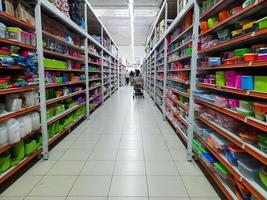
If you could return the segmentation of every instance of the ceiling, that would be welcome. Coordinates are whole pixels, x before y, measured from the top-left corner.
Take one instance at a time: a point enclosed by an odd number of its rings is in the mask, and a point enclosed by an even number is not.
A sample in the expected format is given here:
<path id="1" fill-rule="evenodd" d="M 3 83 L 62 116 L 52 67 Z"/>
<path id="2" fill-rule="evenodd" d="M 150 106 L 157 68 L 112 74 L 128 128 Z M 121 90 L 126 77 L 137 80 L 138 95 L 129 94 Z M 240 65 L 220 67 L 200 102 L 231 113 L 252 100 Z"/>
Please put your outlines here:
<path id="1" fill-rule="evenodd" d="M 107 29 L 118 46 L 131 46 L 131 34 L 129 13 L 128 6 L 128 0 L 88 0 L 94 9 L 96 13 L 100 18 Z M 163 0 L 134 0 L 134 12 L 135 16 L 134 21 L 134 26 L 135 30 L 134 35 L 135 40 L 134 42 L 135 46 L 144 46 L 146 42 L 146 38 L 159 10 L 160 5 L 161 5 Z"/>

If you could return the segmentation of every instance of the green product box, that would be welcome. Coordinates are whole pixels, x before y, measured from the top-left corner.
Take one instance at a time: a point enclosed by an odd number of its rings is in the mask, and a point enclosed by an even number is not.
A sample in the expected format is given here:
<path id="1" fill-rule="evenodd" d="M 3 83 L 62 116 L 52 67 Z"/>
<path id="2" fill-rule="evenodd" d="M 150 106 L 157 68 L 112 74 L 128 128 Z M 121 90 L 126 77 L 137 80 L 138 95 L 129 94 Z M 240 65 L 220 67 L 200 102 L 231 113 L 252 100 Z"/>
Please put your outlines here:
<path id="1" fill-rule="evenodd" d="M 263 92 L 267 92 L 267 76 L 255 76 L 254 79 L 254 90 L 256 91 Z"/>

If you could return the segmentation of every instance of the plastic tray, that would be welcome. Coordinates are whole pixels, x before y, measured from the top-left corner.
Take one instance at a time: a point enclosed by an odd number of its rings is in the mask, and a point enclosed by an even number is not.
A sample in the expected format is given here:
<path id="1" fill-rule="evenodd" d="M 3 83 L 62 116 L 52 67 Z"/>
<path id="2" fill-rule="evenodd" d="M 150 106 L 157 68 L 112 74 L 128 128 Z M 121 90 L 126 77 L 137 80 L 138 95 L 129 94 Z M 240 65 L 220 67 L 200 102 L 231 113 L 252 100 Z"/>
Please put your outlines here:
<path id="1" fill-rule="evenodd" d="M 239 159 L 238 162 L 238 168 L 241 173 L 246 177 L 249 179 L 253 180 L 257 182 L 259 182 L 259 177 L 258 175 L 260 170 L 262 166 L 262 164 L 260 162 L 253 158 L 249 159 L 250 158 L 246 159 Z"/>

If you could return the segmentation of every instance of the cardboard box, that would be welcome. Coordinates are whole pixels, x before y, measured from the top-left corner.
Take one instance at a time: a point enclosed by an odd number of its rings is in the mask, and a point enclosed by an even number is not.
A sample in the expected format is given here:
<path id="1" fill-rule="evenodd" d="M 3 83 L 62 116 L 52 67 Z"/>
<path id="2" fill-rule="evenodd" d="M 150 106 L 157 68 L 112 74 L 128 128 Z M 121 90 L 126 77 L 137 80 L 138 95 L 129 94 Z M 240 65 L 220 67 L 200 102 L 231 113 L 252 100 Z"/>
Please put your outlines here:
<path id="1" fill-rule="evenodd" d="M 30 13 L 32 12 L 20 3 L 19 2 L 16 6 L 16 17 L 19 19 L 32 25 L 35 26 L 35 20 L 32 13 Z"/>
<path id="2" fill-rule="evenodd" d="M 5 10 L 6 13 L 12 16 L 15 16 L 14 6 L 12 0 L 4 0 Z"/>

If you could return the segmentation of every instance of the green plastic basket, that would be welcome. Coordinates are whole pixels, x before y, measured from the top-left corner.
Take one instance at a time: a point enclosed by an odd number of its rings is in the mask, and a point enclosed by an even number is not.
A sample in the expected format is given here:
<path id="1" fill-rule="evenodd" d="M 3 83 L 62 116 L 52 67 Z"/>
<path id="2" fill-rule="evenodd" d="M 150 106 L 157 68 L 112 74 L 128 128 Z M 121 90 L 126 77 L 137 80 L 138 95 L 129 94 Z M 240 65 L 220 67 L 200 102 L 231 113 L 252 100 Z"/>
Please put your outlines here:
<path id="1" fill-rule="evenodd" d="M 2 173 L 9 169 L 11 165 L 11 158 L 10 160 L 11 156 L 10 153 L 6 152 L 7 153 L 0 154 L 0 172 Z"/>
<path id="2" fill-rule="evenodd" d="M 254 81 L 254 90 L 256 91 L 263 92 L 267 92 L 267 76 L 255 76 Z"/>
<path id="3" fill-rule="evenodd" d="M 12 166 L 13 166 L 17 165 L 20 161 L 24 159 L 25 155 L 24 142 L 22 139 L 21 141 L 17 143 L 13 146 L 11 151 L 12 157 Z"/>
<path id="4" fill-rule="evenodd" d="M 26 140 L 25 143 L 25 153 L 27 156 L 31 155 L 35 150 L 36 152 L 37 146 L 36 140 Z"/>

